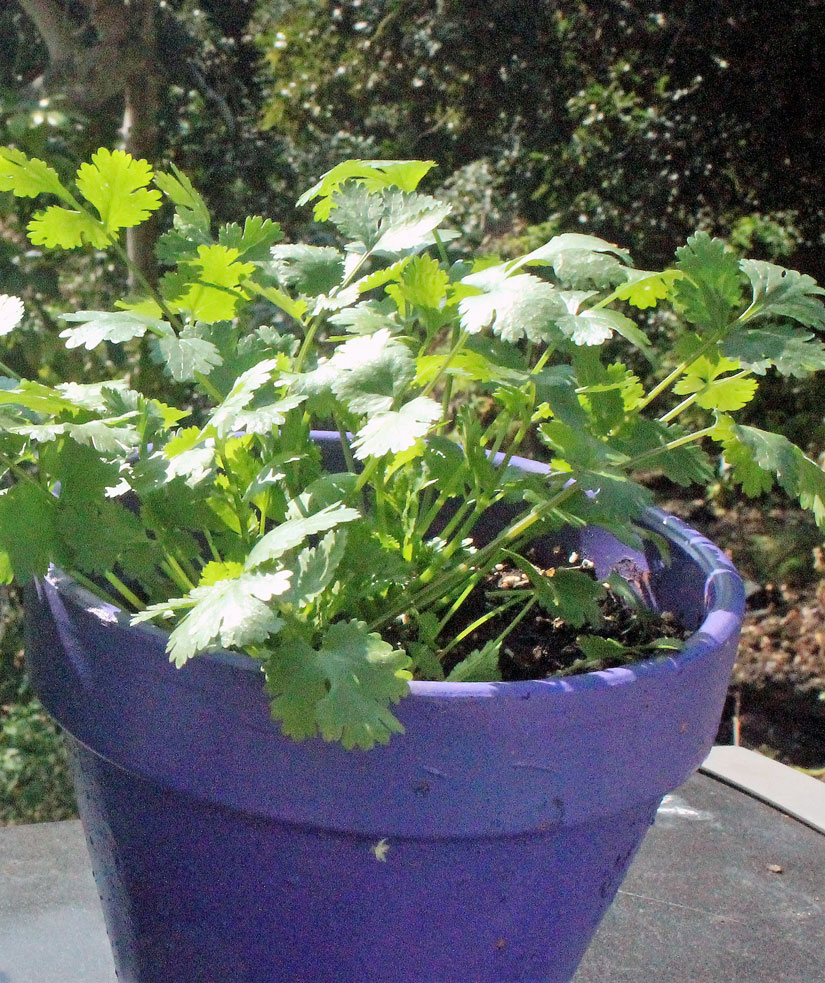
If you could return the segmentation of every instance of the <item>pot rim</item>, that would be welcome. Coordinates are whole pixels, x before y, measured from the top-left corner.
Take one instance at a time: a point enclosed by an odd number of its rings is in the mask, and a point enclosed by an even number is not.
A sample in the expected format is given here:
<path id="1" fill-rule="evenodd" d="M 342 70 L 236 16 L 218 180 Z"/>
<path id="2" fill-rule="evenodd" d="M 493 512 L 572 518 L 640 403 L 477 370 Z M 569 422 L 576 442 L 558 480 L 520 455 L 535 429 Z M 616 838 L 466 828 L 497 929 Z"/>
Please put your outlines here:
<path id="1" fill-rule="evenodd" d="M 682 672 L 690 665 L 733 640 L 739 632 L 745 604 L 744 584 L 729 558 L 716 545 L 677 517 L 651 506 L 645 512 L 638 525 L 657 531 L 686 554 L 705 575 L 705 607 L 702 621 L 679 652 L 671 655 L 658 655 L 623 666 L 569 676 L 529 680 L 485 682 L 411 681 L 408 697 L 487 699 L 493 697 L 527 698 L 534 693 L 547 694 L 554 690 L 571 694 L 631 684 L 642 676 L 646 678 Z M 169 639 L 168 633 L 152 624 L 131 625 L 130 615 L 123 609 L 101 599 L 53 565 L 45 578 L 67 600 L 103 621 L 157 641 Z M 214 649 L 198 654 L 197 659 L 210 661 L 260 675 L 262 665 L 250 656 L 223 649 Z M 517 466 L 530 465 L 526 470 L 544 470 L 546 466 L 527 459 L 513 458 L 511 463 Z"/>

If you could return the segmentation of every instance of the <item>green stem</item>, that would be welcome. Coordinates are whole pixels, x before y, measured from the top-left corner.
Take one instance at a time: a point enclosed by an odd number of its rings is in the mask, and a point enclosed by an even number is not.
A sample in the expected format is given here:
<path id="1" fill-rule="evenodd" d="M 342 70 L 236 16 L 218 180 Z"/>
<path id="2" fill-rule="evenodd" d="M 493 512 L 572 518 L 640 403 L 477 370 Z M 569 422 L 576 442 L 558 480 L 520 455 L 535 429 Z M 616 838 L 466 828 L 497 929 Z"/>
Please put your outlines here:
<path id="1" fill-rule="evenodd" d="M 106 579 L 136 611 L 144 610 L 145 605 L 112 571 L 107 571 L 104 575 Z"/>
<path id="2" fill-rule="evenodd" d="M 651 390 L 637 408 L 637 413 L 642 410 L 673 383 L 677 380 L 680 375 L 696 361 L 717 344 L 724 332 L 716 332 L 709 338 L 692 354 L 690 358 L 682 361 L 662 380 Z"/>
<path id="3" fill-rule="evenodd" d="M 704 393 L 701 391 L 691 394 L 679 404 L 658 418 L 658 422 L 666 423 L 673 419 L 696 402 L 696 400 Z M 750 374 L 750 369 L 743 369 L 742 371 L 726 377 L 722 381 L 726 381 L 743 378 Z"/>
<path id="4" fill-rule="evenodd" d="M 492 644 L 499 647 L 507 637 L 527 615 L 537 602 L 537 598 L 534 594 L 533 597 L 527 602 L 519 613 L 507 627 L 499 634 Z"/>
<path id="5" fill-rule="evenodd" d="M 483 615 L 474 621 L 461 632 L 444 648 L 440 652 L 441 657 L 445 656 L 457 646 L 463 639 L 471 634 L 484 624 L 521 602 L 521 597 L 511 597 L 511 598 Z"/>
<path id="6" fill-rule="evenodd" d="M 466 344 L 469 338 L 469 334 L 463 331 L 458 333 L 458 336 L 444 360 L 437 373 L 422 391 L 420 396 L 428 396 L 441 379 L 454 358 L 463 348 Z"/>
<path id="7" fill-rule="evenodd" d="M 640 463 L 649 460 L 678 447 L 701 439 L 712 434 L 716 429 L 716 424 L 669 442 L 661 446 L 642 453 L 630 459 L 622 465 L 624 469 L 629 471 L 634 468 Z"/>
<path id="8" fill-rule="evenodd" d="M 220 405 L 225 398 L 209 379 L 201 372 L 195 372 L 195 379 L 201 386 L 206 393 L 214 400 L 216 405 Z"/>
<path id="9" fill-rule="evenodd" d="M 168 554 L 160 564 L 162 569 L 173 583 L 186 595 L 193 589 L 194 585 L 189 581 L 184 572 L 175 559 Z"/>
<path id="10" fill-rule="evenodd" d="M 440 258 L 447 268 L 449 268 L 449 259 L 443 242 L 437 229 L 433 231 L 433 235 Z"/>
<path id="11" fill-rule="evenodd" d="M 95 583 L 80 572 L 72 569 L 73 570 L 66 570 L 67 575 L 90 592 L 102 600 L 118 609 L 122 608 L 121 603 L 98 584 Z"/>

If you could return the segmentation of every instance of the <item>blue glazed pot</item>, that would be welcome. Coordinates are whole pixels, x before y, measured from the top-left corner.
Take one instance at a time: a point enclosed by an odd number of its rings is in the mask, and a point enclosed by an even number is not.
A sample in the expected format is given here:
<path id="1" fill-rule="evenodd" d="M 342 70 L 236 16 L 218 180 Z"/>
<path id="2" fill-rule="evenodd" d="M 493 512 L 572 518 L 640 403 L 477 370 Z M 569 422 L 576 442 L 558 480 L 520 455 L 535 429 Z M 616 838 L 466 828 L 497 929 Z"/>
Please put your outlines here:
<path id="1" fill-rule="evenodd" d="M 177 671 L 167 660 L 164 634 L 150 626 L 129 627 L 127 617 L 56 573 L 28 591 L 28 667 L 37 694 L 68 735 L 80 808 L 120 983 L 568 983 L 663 798 L 697 768 L 713 742 L 735 653 L 743 608 L 743 583 L 722 551 L 674 518 L 652 510 L 645 521 L 671 543 L 670 566 L 653 550 L 642 556 L 597 529 L 584 529 L 564 541 L 595 561 L 601 577 L 626 557 L 648 571 L 656 605 L 676 612 L 698 630 L 679 655 L 566 679 L 491 684 L 416 682 L 396 710 L 407 733 L 370 752 L 351 751 L 317 740 L 295 744 L 270 720 L 259 667 L 252 660 L 225 652 L 203 655 Z M 540 470 L 539 464 L 515 460 L 523 469 Z"/>

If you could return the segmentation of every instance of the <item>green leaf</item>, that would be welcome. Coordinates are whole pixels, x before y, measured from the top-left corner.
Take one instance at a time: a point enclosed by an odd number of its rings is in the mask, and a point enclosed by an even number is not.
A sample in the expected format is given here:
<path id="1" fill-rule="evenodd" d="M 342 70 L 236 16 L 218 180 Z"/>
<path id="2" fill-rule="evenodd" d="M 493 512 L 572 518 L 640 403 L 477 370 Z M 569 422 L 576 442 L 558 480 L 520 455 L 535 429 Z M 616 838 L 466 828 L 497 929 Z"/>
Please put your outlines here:
<path id="1" fill-rule="evenodd" d="M 360 428 L 353 443 L 356 458 L 363 460 L 369 457 L 380 457 L 388 453 L 399 453 L 411 447 L 427 434 L 433 422 L 441 417 L 441 406 L 427 397 L 416 397 L 396 411 L 392 410 L 381 412 L 370 418 L 366 424 Z"/>
<path id="2" fill-rule="evenodd" d="M 27 158 L 23 152 L 15 148 L 7 147 L 0 147 L 0 191 L 11 191 L 15 196 L 33 198 L 42 193 L 52 194 L 66 201 L 70 201 L 71 197 L 62 184 L 56 171 L 39 158 Z"/>
<path id="3" fill-rule="evenodd" d="M 504 552 L 528 577 L 541 607 L 554 618 L 560 618 L 575 627 L 599 624 L 602 619 L 601 609 L 598 602 L 605 592 L 602 585 L 589 574 L 569 569 L 556 569 L 543 573 L 525 558 L 509 551 Z"/>
<path id="4" fill-rule="evenodd" d="M 262 642 L 279 631 L 285 622 L 272 610 L 270 602 L 287 591 L 292 571 L 281 570 L 273 573 L 245 573 L 235 578 L 219 580 L 215 583 L 196 587 L 184 598 L 153 605 L 140 614 L 139 620 L 147 620 L 147 616 L 164 615 L 181 607 L 191 608 L 171 634 L 167 648 L 171 660 L 179 667 L 202 650 L 215 646 L 244 648 L 249 645 Z"/>
<path id="5" fill-rule="evenodd" d="M 449 277 L 446 271 L 441 268 L 438 262 L 428 255 L 414 256 L 404 267 L 398 285 L 395 289 L 400 296 L 411 305 L 424 308 L 438 309 L 444 301 L 449 283 Z"/>
<path id="6" fill-rule="evenodd" d="M 525 265 L 554 265 L 563 261 L 565 254 L 571 254 L 575 260 L 581 259 L 584 254 L 612 254 L 626 263 L 630 263 L 630 256 L 627 251 L 598 237 L 575 233 L 565 233 L 553 237 L 550 241 L 517 260 L 511 265 L 518 267 Z"/>
<path id="7" fill-rule="evenodd" d="M 283 598 L 284 603 L 290 603 L 300 607 L 313 601 L 326 590 L 333 580 L 339 565 L 344 556 L 347 540 L 347 533 L 345 529 L 335 529 L 323 537 L 317 547 L 307 547 L 298 554 L 296 571 L 290 588 Z"/>
<path id="8" fill-rule="evenodd" d="M 269 259 L 271 247 L 283 237 L 279 223 L 257 216 L 253 216 L 246 219 L 243 230 L 235 223 L 227 224 L 219 231 L 218 244 L 237 249 L 240 257 L 247 261 L 260 262 Z"/>
<path id="9" fill-rule="evenodd" d="M 391 282 L 400 282 L 403 271 L 413 257 L 408 255 L 386 267 L 380 268 L 365 276 L 358 279 L 356 283 L 359 294 L 365 293 Z"/>
<path id="10" fill-rule="evenodd" d="M 406 390 L 415 374 L 414 361 L 406 346 L 392 337 L 388 329 L 382 328 L 374 334 L 355 337 L 338 346 L 329 362 L 334 372 L 331 381 L 331 389 L 353 412 L 363 414 L 390 410 L 395 398 Z"/>
<path id="11" fill-rule="evenodd" d="M 66 347 L 70 349 L 82 346 L 91 351 L 104 341 L 115 343 L 121 343 L 144 335 L 149 327 L 159 330 L 171 331 L 171 326 L 164 320 L 138 315 L 129 311 L 106 312 L 102 311 L 79 311 L 60 315 L 65 321 L 82 323 L 80 327 L 66 329 L 60 332 L 60 337 L 66 339 Z"/>
<path id="12" fill-rule="evenodd" d="M 612 661 L 626 661 L 633 652 L 617 640 L 594 635 L 582 635 L 577 637 L 576 642 L 588 662 L 597 663 Z"/>
<path id="13" fill-rule="evenodd" d="M 239 250 L 219 245 L 198 246 L 197 258 L 186 263 L 182 269 L 182 278 L 167 275 L 164 279 L 165 297 L 175 309 L 186 313 L 194 320 L 209 324 L 234 318 L 238 304 L 247 297 L 240 288 L 240 283 L 254 271 L 254 264 L 237 262 Z"/>
<path id="14" fill-rule="evenodd" d="M 68 398 L 58 391 L 39 383 L 23 379 L 18 382 L 13 389 L 0 389 L 0 404 L 8 404 L 17 405 L 41 414 L 49 415 L 58 414 L 65 411 L 74 414 L 79 410 L 72 399 Z"/>
<path id="15" fill-rule="evenodd" d="M 161 361 L 175 380 L 179 382 L 192 381 L 200 373 L 208 376 L 212 369 L 222 364 L 222 357 L 214 344 L 204 339 L 183 335 L 177 336 L 172 332 L 156 340 L 155 344 Z"/>
<path id="16" fill-rule="evenodd" d="M 666 270 L 659 273 L 632 269 L 625 269 L 627 282 L 618 286 L 615 290 L 615 294 L 619 299 L 624 300 L 639 309 L 645 309 L 655 307 L 659 300 L 665 299 L 671 291 L 673 284 L 682 274 L 676 270 Z"/>
<path id="17" fill-rule="evenodd" d="M 447 367 L 443 369 L 446 357 L 445 353 L 434 355 L 421 355 L 416 360 L 416 383 L 425 387 L 442 372 L 454 380 L 454 392 L 459 388 L 473 388 L 476 383 L 483 384 L 506 380 L 512 375 L 511 371 L 493 362 L 481 353 L 474 351 L 462 350 L 453 355 Z"/>
<path id="18" fill-rule="evenodd" d="M 308 309 L 308 302 L 303 299 L 293 299 L 286 292 L 274 287 L 263 287 L 250 280 L 244 280 L 244 289 L 256 294 L 262 297 L 300 323 L 304 324 L 304 316 Z"/>
<path id="19" fill-rule="evenodd" d="M 17 297 L 4 294 L 0 294 L 0 336 L 7 335 L 19 325 L 24 313 L 24 307 L 21 299 Z"/>
<path id="20" fill-rule="evenodd" d="M 42 488 L 28 482 L 22 482 L 0 493 L 0 548 L 8 555 L 16 580 L 24 584 L 33 577 L 45 574 L 50 562 L 56 558 L 58 541 L 56 525 L 57 511 L 57 500 Z"/>
<path id="21" fill-rule="evenodd" d="M 258 391 L 268 383 L 279 370 L 279 359 L 267 359 L 257 363 L 240 375 L 224 400 L 212 413 L 208 420 L 208 425 L 214 429 L 220 437 L 227 436 L 236 426 L 238 416 L 252 400 Z"/>
<path id="22" fill-rule="evenodd" d="M 360 512 L 340 503 L 322 509 L 313 515 L 285 521 L 264 535 L 256 544 L 248 555 L 245 566 L 249 571 L 262 564 L 278 558 L 303 543 L 309 536 L 332 529 L 341 524 L 362 518 Z"/>
<path id="23" fill-rule="evenodd" d="M 804 455 L 802 451 L 783 436 L 722 420 L 713 439 L 722 437 L 726 456 L 737 444 L 746 450 L 748 456 L 733 454 L 734 479 L 741 482 L 747 494 L 752 494 L 748 489 L 766 485 L 754 474 L 753 465 L 776 477 L 777 482 L 789 495 L 798 498 L 802 507 L 813 512 L 817 525 L 825 528 L 825 473 L 816 463 Z"/>
<path id="24" fill-rule="evenodd" d="M 184 223 L 204 232 L 208 232 L 211 224 L 209 210 L 204 200 L 191 183 L 188 177 L 171 163 L 172 175 L 161 172 L 154 172 L 154 182 L 167 197 L 175 204 L 178 214 Z"/>
<path id="25" fill-rule="evenodd" d="M 474 335 L 490 325 L 495 334 L 510 342 L 514 342 L 526 336 L 531 342 L 554 341 L 560 337 L 556 323 L 557 319 L 568 315 L 568 308 L 557 290 L 549 284 L 529 274 L 509 275 L 506 265 L 498 265 L 464 277 L 460 283 L 473 289 L 472 295 L 466 296 L 458 303 L 462 328 Z"/>
<path id="26" fill-rule="evenodd" d="M 298 243 L 275 246 L 271 251 L 273 272 L 282 285 L 294 288 L 300 293 L 311 296 L 328 293 L 341 282 L 344 272 L 344 256 L 338 249 L 328 246 L 313 246 Z"/>
<path id="27" fill-rule="evenodd" d="M 657 453 L 641 466 L 659 469 L 669 479 L 684 487 L 697 483 L 707 485 L 713 478 L 713 468 L 708 457 L 697 444 L 686 444 Z M 668 443 L 685 435 L 686 431 L 677 426 L 669 425 L 656 420 L 634 417 L 628 422 L 628 434 L 620 431 L 614 438 L 617 446 L 631 457 L 663 449 Z"/>
<path id="28" fill-rule="evenodd" d="M 747 321 L 757 317 L 789 317 L 808 327 L 825 329 L 825 304 L 817 298 L 825 294 L 825 290 L 810 276 L 766 262 L 746 259 L 741 261 L 739 265 L 750 281 L 753 291 L 753 301 L 747 313 Z"/>
<path id="29" fill-rule="evenodd" d="M 429 196 L 415 194 L 391 193 L 385 200 L 388 207 L 381 223 L 380 233 L 372 245 L 373 253 L 394 255 L 413 248 L 428 244 L 432 241 L 430 234 L 436 229 L 451 211 L 451 206 L 447 203 L 441 202 Z"/>
<path id="30" fill-rule="evenodd" d="M 753 450 L 740 439 L 739 428 L 730 417 L 720 414 L 711 437 L 722 445 L 725 460 L 731 469 L 733 480 L 741 486 L 744 493 L 750 497 L 756 497 L 771 490 L 774 483 L 773 475 L 769 470 L 765 470 L 758 464 Z"/>
<path id="31" fill-rule="evenodd" d="M 673 392 L 678 395 L 700 394 L 695 402 L 704 409 L 713 409 L 725 412 L 736 410 L 747 404 L 753 397 L 757 388 L 757 382 L 751 378 L 722 377 L 722 373 L 740 369 L 740 363 L 721 356 L 706 355 L 694 360 L 691 364 L 687 374 L 674 385 Z"/>
<path id="32" fill-rule="evenodd" d="M 499 665 L 499 655 L 501 643 L 493 640 L 488 642 L 480 649 L 473 650 L 468 656 L 456 665 L 446 677 L 446 682 L 477 682 L 500 681 L 502 677 Z"/>
<path id="33" fill-rule="evenodd" d="M 543 441 L 562 456 L 553 465 L 563 462 L 575 469 L 596 470 L 620 466 L 627 461 L 627 456 L 616 447 L 590 434 L 578 427 L 569 425 L 561 420 L 552 420 L 540 425 L 539 434 Z"/>
<path id="34" fill-rule="evenodd" d="M 107 233 L 138 225 L 150 216 L 161 205 L 161 193 L 147 188 L 153 177 L 153 170 L 146 160 L 135 160 L 131 155 L 119 150 L 111 151 L 101 147 L 91 158 L 91 163 L 82 163 L 77 174 L 77 187 L 83 197 L 95 207 Z"/>
<path id="35" fill-rule="evenodd" d="M 340 741 L 346 749 L 360 748 L 365 750 L 388 742 L 393 733 L 403 733 L 403 727 L 388 709 L 389 704 L 398 702 L 408 691 L 410 661 L 406 654 L 394 649 L 377 634 L 369 633 L 364 622 L 352 621 L 335 623 L 325 632 L 320 648 L 314 649 L 301 640 L 291 640 L 273 651 L 266 664 L 267 685 L 272 697 L 272 716 L 281 723 L 285 734 L 296 739 L 304 739 L 318 734 L 328 741 Z"/>
<path id="36" fill-rule="evenodd" d="M 349 333 L 358 334 L 373 334 L 383 328 L 396 335 L 402 329 L 396 315 L 386 312 L 383 306 L 373 301 L 366 301 L 337 312 L 329 318 L 330 323 L 343 328 Z"/>
<path id="37" fill-rule="evenodd" d="M 727 251 L 723 242 L 703 232 L 698 232 L 687 240 L 686 245 L 676 250 L 677 268 L 686 276 L 676 282 L 674 292 L 675 300 L 691 323 L 715 331 L 725 328 L 730 321 L 733 313 L 742 306 L 742 276 L 737 258 Z"/>
<path id="38" fill-rule="evenodd" d="M 389 187 L 397 187 L 406 192 L 413 192 L 420 181 L 432 167 L 436 166 L 434 161 L 393 161 L 347 160 L 337 165 L 323 175 L 320 181 L 302 195 L 297 203 L 300 207 L 317 198 L 321 199 L 314 205 L 314 216 L 316 221 L 328 220 L 335 205 L 333 197 L 345 182 L 353 181 L 363 185 L 368 192 L 373 193 Z"/>
<path id="39" fill-rule="evenodd" d="M 27 226 L 30 241 L 35 245 L 43 245 L 49 248 L 74 249 L 86 244 L 98 249 L 104 248 L 112 241 L 101 223 L 90 214 L 57 206 L 51 206 L 44 211 L 37 212 Z"/>
<path id="40" fill-rule="evenodd" d="M 564 315 L 556 320 L 556 324 L 563 334 L 577 345 L 599 345 L 612 337 L 614 331 L 626 338 L 638 347 L 645 348 L 649 346 L 649 342 L 632 320 L 616 311 L 603 308 L 586 310 L 577 313 Z"/>
<path id="41" fill-rule="evenodd" d="M 778 324 L 759 329 L 736 328 L 724 341 L 722 349 L 727 357 L 740 361 L 743 366 L 760 375 L 764 374 L 768 367 L 773 366 L 783 375 L 803 378 L 815 372 L 825 368 L 825 345 L 808 332 L 798 330 L 787 324 Z"/>

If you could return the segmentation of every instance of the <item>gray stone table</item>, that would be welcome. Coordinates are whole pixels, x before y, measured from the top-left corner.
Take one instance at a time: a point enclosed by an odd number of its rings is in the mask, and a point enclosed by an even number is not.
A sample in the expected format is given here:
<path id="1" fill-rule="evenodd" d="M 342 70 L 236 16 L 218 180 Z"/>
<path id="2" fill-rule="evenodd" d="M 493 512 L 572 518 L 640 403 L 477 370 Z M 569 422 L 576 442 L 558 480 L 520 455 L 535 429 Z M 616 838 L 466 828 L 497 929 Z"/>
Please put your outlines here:
<path id="1" fill-rule="evenodd" d="M 825 785 L 750 752 L 719 747 L 707 761 L 706 769 L 665 800 L 659 814 L 573 983 L 816 983 L 825 977 Z M 0 983 L 115 983 L 114 970 L 79 822 L 65 822 L 0 829 Z"/>

